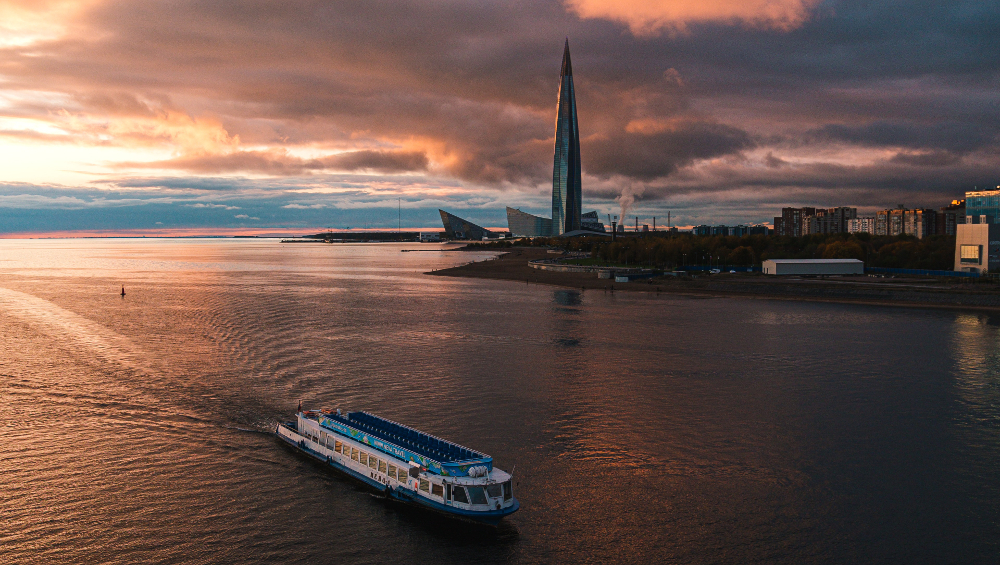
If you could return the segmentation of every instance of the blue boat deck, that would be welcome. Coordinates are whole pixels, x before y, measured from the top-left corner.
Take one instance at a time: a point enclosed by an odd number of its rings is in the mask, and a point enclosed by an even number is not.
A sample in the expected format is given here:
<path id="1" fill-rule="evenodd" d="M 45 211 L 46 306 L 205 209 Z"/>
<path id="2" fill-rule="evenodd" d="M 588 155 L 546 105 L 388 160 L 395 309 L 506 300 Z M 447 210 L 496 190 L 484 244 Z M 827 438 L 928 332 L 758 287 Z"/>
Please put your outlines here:
<path id="1" fill-rule="evenodd" d="M 427 434 L 398 423 L 364 412 L 352 412 L 345 415 L 324 414 L 324 416 L 342 424 L 352 427 L 384 441 L 398 446 L 433 460 L 443 463 L 462 462 L 489 459 L 489 456 L 454 443 Z"/>

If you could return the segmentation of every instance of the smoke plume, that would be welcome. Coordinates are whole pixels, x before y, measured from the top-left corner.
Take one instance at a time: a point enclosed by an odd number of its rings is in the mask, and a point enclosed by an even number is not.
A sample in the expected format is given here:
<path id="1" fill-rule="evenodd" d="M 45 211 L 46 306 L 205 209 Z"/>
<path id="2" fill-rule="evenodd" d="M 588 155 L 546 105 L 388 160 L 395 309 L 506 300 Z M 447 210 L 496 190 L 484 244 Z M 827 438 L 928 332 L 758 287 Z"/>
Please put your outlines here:
<path id="1" fill-rule="evenodd" d="M 624 187 L 621 194 L 615 198 L 616 202 L 620 205 L 620 224 L 624 225 L 626 222 L 627 215 L 632 207 L 633 207 L 637 196 L 641 196 L 644 191 L 644 187 L 642 186 L 636 187 L 631 183 Z"/>

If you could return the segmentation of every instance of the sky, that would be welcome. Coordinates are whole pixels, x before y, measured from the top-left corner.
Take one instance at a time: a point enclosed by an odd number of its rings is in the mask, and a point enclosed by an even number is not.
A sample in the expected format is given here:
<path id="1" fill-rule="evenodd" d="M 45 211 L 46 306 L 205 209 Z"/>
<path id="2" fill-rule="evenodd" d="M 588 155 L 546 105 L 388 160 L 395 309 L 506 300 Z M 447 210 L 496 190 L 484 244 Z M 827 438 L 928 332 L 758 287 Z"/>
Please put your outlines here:
<path id="1" fill-rule="evenodd" d="M 438 207 L 486 226 L 506 227 L 505 205 L 549 216 L 556 103 L 563 43 L 570 42 L 581 133 L 584 211 L 640 217 L 639 222 L 665 224 L 668 210 L 675 225 L 769 223 L 783 206 L 857 206 L 861 214 L 896 205 L 942 207 L 972 189 L 1000 186 L 1000 3 L 977 0 L 879 2 L 839 0 L 517 0 L 490 2 L 466 0 L 281 0 L 0 0 L 0 234 L 81 233 L 253 233 L 322 229 L 441 228 Z"/>

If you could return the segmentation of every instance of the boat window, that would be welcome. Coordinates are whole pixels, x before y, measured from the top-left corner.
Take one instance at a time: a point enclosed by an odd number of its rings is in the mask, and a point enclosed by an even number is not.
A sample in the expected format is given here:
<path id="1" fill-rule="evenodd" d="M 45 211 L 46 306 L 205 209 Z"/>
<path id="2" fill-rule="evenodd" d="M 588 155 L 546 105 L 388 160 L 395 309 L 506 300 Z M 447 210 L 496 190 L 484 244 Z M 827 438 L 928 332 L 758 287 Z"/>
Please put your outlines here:
<path id="1" fill-rule="evenodd" d="M 355 448 L 351 448 L 351 458 L 355 461 L 359 461 L 359 451 Z"/>
<path id="2" fill-rule="evenodd" d="M 361 451 L 360 453 L 359 451 L 359 462 L 363 465 L 367 465 L 367 460 L 368 456 L 366 452 Z"/>
<path id="3" fill-rule="evenodd" d="M 491 498 L 498 498 L 502 495 L 502 490 L 501 485 L 497 484 L 491 484 L 486 487 L 487 495 Z"/>
<path id="4" fill-rule="evenodd" d="M 419 484 L 419 488 L 421 491 L 428 492 L 429 490 L 429 481 L 426 479 L 420 479 Z"/>
<path id="5" fill-rule="evenodd" d="M 512 498 L 512 494 L 511 481 L 507 481 L 503 483 L 504 501 L 508 501 Z"/>
<path id="6" fill-rule="evenodd" d="M 472 504 L 487 504 L 487 501 L 483 487 L 468 487 L 470 498 Z"/>
<path id="7" fill-rule="evenodd" d="M 391 478 L 395 479 L 396 477 L 396 467 L 393 465 L 388 465 L 388 473 L 387 473 Z"/>
<path id="8" fill-rule="evenodd" d="M 379 472 L 385 474 L 386 472 L 386 465 L 387 465 L 385 461 L 380 460 L 379 463 Z"/>
<path id="9" fill-rule="evenodd" d="M 379 461 L 376 457 L 372 456 L 370 458 L 369 456 L 368 466 L 372 469 L 374 470 L 378 468 Z"/>
<path id="10" fill-rule="evenodd" d="M 461 486 L 453 486 L 452 491 L 453 497 L 455 502 L 458 502 L 468 504 L 469 502 L 467 497 L 465 488 Z"/>
<path id="11" fill-rule="evenodd" d="M 335 452 L 340 453 L 342 453 L 343 444 L 339 441 L 338 440 L 336 443 L 335 441 Z"/>
<path id="12" fill-rule="evenodd" d="M 442 485 L 438 484 L 432 484 L 431 487 L 431 494 L 436 496 L 443 497 L 443 490 Z"/>
<path id="13" fill-rule="evenodd" d="M 445 486 L 445 490 L 446 496 L 445 495 L 446 500 L 451 500 L 452 498 L 452 486 L 449 484 Z"/>

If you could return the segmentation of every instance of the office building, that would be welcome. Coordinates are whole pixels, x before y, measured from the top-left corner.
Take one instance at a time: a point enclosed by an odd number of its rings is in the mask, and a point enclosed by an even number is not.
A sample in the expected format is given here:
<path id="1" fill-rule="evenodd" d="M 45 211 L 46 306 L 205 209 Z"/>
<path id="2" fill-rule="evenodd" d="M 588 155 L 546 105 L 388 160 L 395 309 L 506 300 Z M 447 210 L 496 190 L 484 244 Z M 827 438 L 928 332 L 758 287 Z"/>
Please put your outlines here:
<path id="1" fill-rule="evenodd" d="M 547 237 L 551 235 L 552 231 L 552 220 L 548 218 L 533 215 L 510 207 L 506 207 L 509 231 L 514 237 Z"/>
<path id="2" fill-rule="evenodd" d="M 599 218 L 597 211 L 592 211 L 581 215 L 581 229 L 601 233 L 606 233 L 605 227 Z"/>
<path id="3" fill-rule="evenodd" d="M 965 223 L 974 223 L 968 218 L 979 218 L 983 216 L 989 216 L 994 223 L 1000 222 L 1000 186 L 995 190 L 990 190 L 966 192 L 965 205 L 967 218 Z"/>
<path id="4" fill-rule="evenodd" d="M 569 47 L 567 38 L 564 50 L 557 104 L 554 157 L 552 200 L 552 218 L 553 236 L 581 228 L 582 203 L 580 145 L 576 103 Z"/>
<path id="5" fill-rule="evenodd" d="M 941 208 L 938 214 L 935 230 L 938 235 L 946 235 L 955 236 L 957 231 L 955 226 L 966 223 L 966 212 L 965 199 L 961 200 L 953 200 L 951 205 Z"/>
<path id="6" fill-rule="evenodd" d="M 1000 224 L 989 222 L 977 222 L 957 225 L 954 271 L 972 272 L 983 274 L 987 272 L 1000 272 Z M 989 217 L 989 214 L 981 214 L 980 217 Z"/>
<path id="7" fill-rule="evenodd" d="M 485 238 L 491 238 L 500 237 L 500 233 L 493 232 L 447 212 L 439 209 L 446 235 L 449 239 L 460 239 L 481 240 Z"/>
<path id="8" fill-rule="evenodd" d="M 567 38 L 565 45 L 560 76 L 560 85 L 557 99 L 552 192 L 551 199 L 552 218 L 543 218 L 508 207 L 507 212 L 509 228 L 513 235 L 534 237 L 541 236 L 558 236 L 572 232 L 584 231 L 605 233 L 605 229 L 596 211 L 582 214 L 582 174 L 579 130 L 570 52 Z"/>
<path id="9" fill-rule="evenodd" d="M 973 191 L 965 193 L 965 224 L 956 224 L 955 270 L 960 271 L 984 273 L 1000 271 L 1000 222 L 1000 186 L 997 190 Z M 953 202 L 949 208 L 957 213 L 960 208 L 960 202 Z"/>

